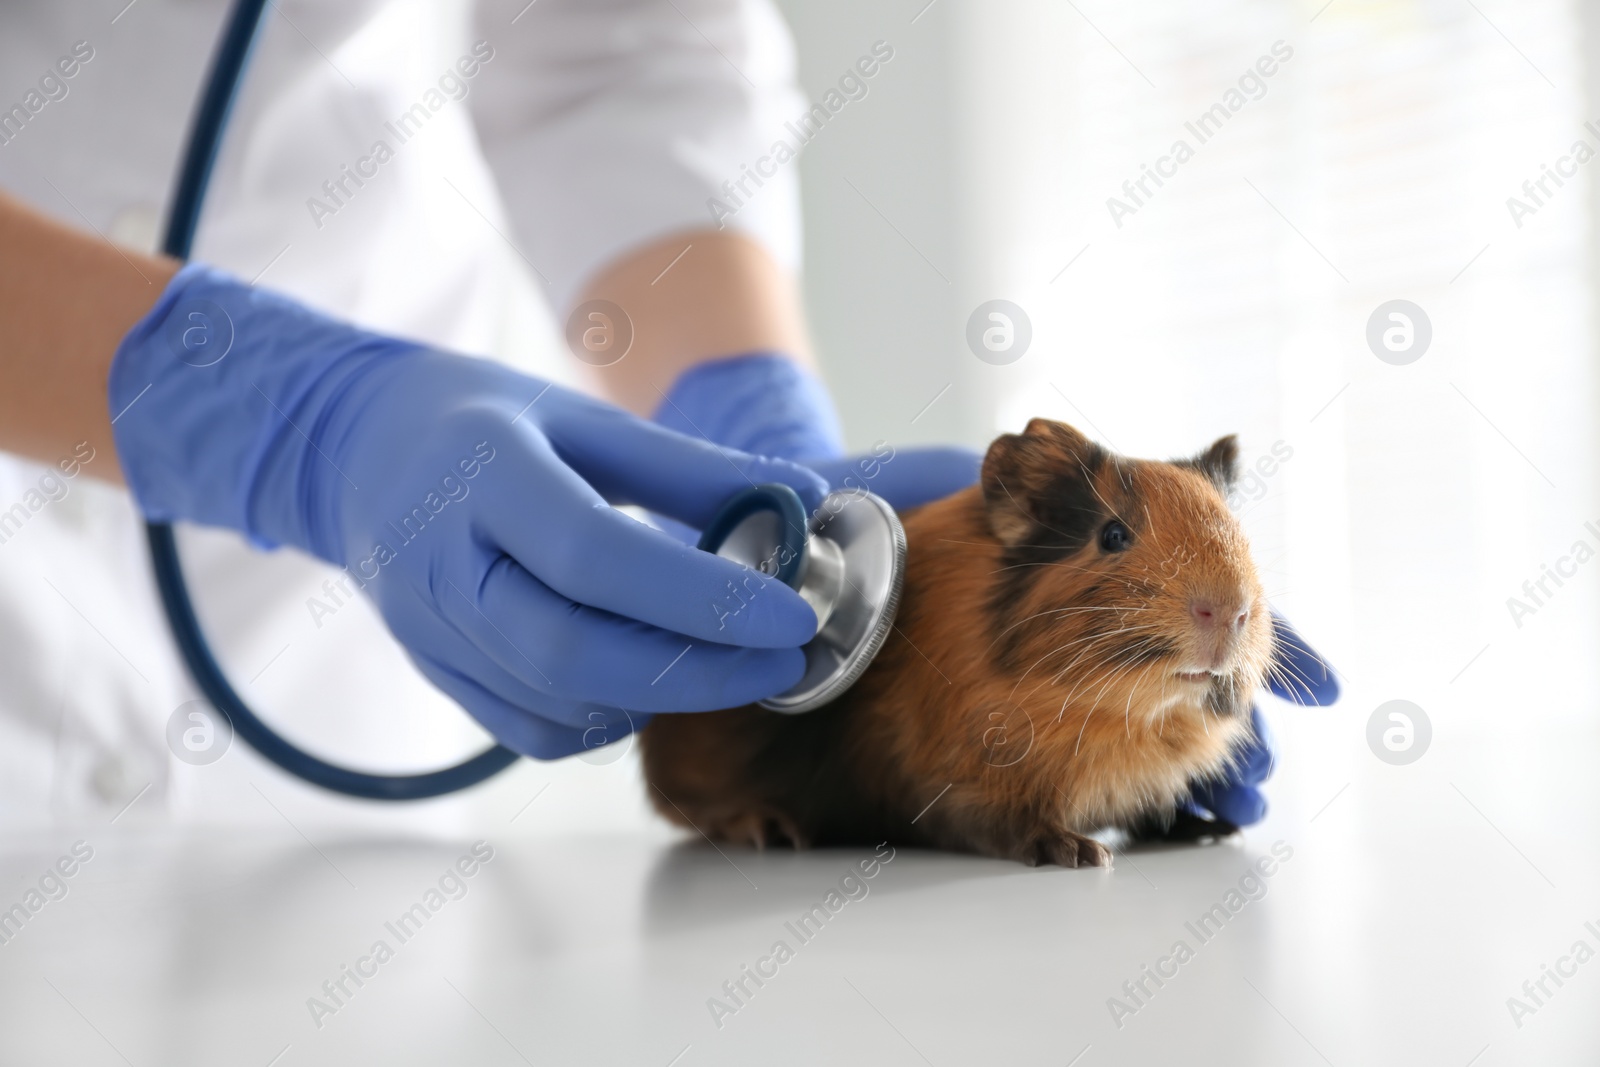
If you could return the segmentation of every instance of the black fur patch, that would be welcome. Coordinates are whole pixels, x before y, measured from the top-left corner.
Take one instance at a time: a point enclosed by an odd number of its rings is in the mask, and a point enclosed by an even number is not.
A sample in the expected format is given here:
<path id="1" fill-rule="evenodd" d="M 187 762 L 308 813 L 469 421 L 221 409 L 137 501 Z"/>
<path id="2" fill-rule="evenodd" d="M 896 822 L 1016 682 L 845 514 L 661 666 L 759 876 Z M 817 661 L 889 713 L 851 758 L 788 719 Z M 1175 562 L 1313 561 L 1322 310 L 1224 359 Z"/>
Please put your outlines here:
<path id="1" fill-rule="evenodd" d="M 1212 682 L 1206 693 L 1206 707 L 1220 718 L 1242 714 L 1248 707 L 1248 701 L 1244 700 L 1232 677 L 1216 677 Z"/>
<path id="2" fill-rule="evenodd" d="M 1103 524 L 1114 516 L 1096 491 L 1093 480 L 1109 465 L 1115 467 L 1120 485 L 1132 490 L 1131 474 L 1115 456 L 1097 445 L 1091 445 L 1081 465 L 1060 470 L 1041 495 L 1020 501 L 1032 519 L 1028 533 L 1018 543 L 1005 549 L 991 592 L 989 607 L 1000 642 L 996 650 L 999 662 L 1011 667 L 1017 646 L 1026 635 L 1024 626 L 1013 626 L 1028 594 L 1049 568 L 1095 543 Z M 1098 592 L 1093 586 L 1085 592 L 1084 602 L 1092 603 Z M 1044 616 L 1038 622 L 1048 627 L 1052 617 Z"/>

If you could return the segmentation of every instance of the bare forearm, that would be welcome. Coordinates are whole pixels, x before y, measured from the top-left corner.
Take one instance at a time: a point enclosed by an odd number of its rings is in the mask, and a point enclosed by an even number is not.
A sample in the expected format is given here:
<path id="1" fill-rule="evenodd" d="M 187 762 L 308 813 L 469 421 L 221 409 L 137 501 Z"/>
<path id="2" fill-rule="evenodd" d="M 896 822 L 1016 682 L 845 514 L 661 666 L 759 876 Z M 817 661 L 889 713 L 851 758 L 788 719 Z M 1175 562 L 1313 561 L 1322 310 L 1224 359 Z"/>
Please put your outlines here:
<path id="1" fill-rule="evenodd" d="M 100 479 L 121 481 L 107 403 L 107 374 L 117 346 L 124 335 L 154 304 L 179 266 L 172 261 L 116 248 L 100 238 L 53 222 L 0 192 L 0 450 L 50 463 L 71 455 L 82 441 L 94 449 L 95 459 L 84 471 Z"/>
<path id="2" fill-rule="evenodd" d="M 609 398 L 639 415 L 651 415 L 678 376 L 689 367 L 707 360 L 761 350 L 780 352 L 810 366 L 812 359 L 796 281 L 754 241 L 734 233 L 706 230 L 679 234 L 639 248 L 610 265 L 589 284 L 578 300 L 607 299 L 625 310 L 633 324 L 635 338 L 626 357 L 596 375 Z"/>
<path id="3" fill-rule="evenodd" d="M 158 299 L 179 265 L 171 260 L 132 252 L 48 219 L 0 192 L 0 450 L 51 463 L 69 455 L 86 440 L 97 458 L 88 470 L 99 479 L 120 480 L 106 398 L 107 372 L 119 341 Z M 635 413 L 650 415 L 681 372 L 702 361 L 758 350 L 782 352 L 809 366 L 812 360 L 796 283 L 755 241 L 733 234 L 710 230 L 677 235 L 633 251 L 592 280 L 580 299 L 607 299 L 626 309 L 636 333 L 627 357 L 596 375 L 609 397 Z"/>

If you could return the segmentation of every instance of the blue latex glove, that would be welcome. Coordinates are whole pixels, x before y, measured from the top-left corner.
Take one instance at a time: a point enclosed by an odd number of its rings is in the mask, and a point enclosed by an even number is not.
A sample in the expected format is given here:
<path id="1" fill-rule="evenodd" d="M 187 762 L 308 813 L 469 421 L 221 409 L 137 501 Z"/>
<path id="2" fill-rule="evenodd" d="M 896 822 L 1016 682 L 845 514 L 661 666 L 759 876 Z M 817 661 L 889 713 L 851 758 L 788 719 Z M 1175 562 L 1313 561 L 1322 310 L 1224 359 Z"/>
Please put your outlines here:
<path id="1" fill-rule="evenodd" d="M 1237 764 L 1225 779 L 1195 782 L 1192 791 L 1194 805 L 1238 826 L 1252 825 L 1265 817 L 1267 805 L 1259 787 L 1271 774 L 1274 764 L 1271 736 L 1259 707 L 1251 707 L 1252 736 L 1237 754 Z M 1273 622 L 1276 647 L 1273 668 L 1269 671 L 1268 688 L 1275 696 L 1295 704 L 1325 706 L 1336 702 L 1341 689 L 1331 668 L 1293 629 L 1283 617 L 1274 613 Z"/>
<path id="2" fill-rule="evenodd" d="M 869 453 L 845 459 L 838 416 L 822 382 L 791 359 L 774 353 L 753 353 L 698 365 L 681 375 L 654 414 L 657 422 L 686 434 L 702 436 L 716 444 L 802 463 L 821 474 L 832 488 L 864 488 L 884 498 L 896 509 L 904 510 L 948 495 L 977 482 L 983 457 L 972 450 L 952 447 L 904 447 L 883 441 Z"/>
<path id="3" fill-rule="evenodd" d="M 681 433 L 702 438 L 722 446 L 793 460 L 839 457 L 843 450 L 843 437 L 837 413 L 822 381 L 793 360 L 778 353 L 757 352 L 698 364 L 681 374 L 654 413 L 655 422 Z"/>
<path id="4" fill-rule="evenodd" d="M 110 374 L 109 398 L 119 459 L 137 502 L 151 520 L 182 520 L 237 529 L 263 546 L 290 545 L 350 570 L 421 671 L 510 748 L 546 759 L 581 750 L 599 722 L 621 737 L 631 712 L 704 710 L 742 705 L 784 690 L 800 679 L 816 616 L 790 588 L 736 564 L 687 547 L 607 505 L 630 501 L 693 525 L 707 523 L 724 500 L 753 482 L 782 481 L 814 507 L 826 489 L 819 476 L 792 464 L 719 449 L 499 365 L 365 332 L 199 265 L 180 271 L 151 312 L 122 340 Z M 715 610 L 732 589 L 756 588 L 736 614 Z"/>

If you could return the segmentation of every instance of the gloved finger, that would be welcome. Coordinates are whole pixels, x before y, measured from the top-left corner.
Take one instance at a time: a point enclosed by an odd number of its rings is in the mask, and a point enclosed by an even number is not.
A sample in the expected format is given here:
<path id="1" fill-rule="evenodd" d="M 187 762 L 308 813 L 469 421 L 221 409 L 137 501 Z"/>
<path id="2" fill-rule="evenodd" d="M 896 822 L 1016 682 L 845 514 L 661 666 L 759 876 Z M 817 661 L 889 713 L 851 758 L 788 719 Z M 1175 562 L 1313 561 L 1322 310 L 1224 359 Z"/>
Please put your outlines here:
<path id="1" fill-rule="evenodd" d="M 593 751 L 622 742 L 629 736 L 642 730 L 654 716 L 648 713 L 624 713 L 619 717 L 602 721 L 598 719 L 583 730 L 582 740 L 586 751 Z"/>
<path id="2" fill-rule="evenodd" d="M 1303 705 L 1325 706 L 1334 703 L 1340 695 L 1340 685 L 1332 669 L 1324 659 L 1309 646 L 1284 617 L 1273 612 L 1275 646 L 1274 657 L 1268 671 L 1268 687 L 1273 694 L 1284 700 Z"/>
<path id="3" fill-rule="evenodd" d="M 717 445 L 704 438 L 681 434 L 603 404 L 568 405 L 543 425 L 563 459 L 607 500 L 633 503 L 696 528 L 704 528 L 728 498 L 752 485 L 775 481 L 794 488 L 808 511 L 817 507 L 828 487 L 816 473 L 786 460 L 764 457 Z"/>
<path id="4" fill-rule="evenodd" d="M 557 725 L 585 731 L 606 723 L 627 721 L 627 712 L 620 708 L 558 698 L 527 684 L 502 667 L 445 618 L 439 616 L 434 605 L 429 603 L 425 610 L 395 613 L 397 619 L 426 621 L 391 625 L 392 630 L 414 662 L 423 656 L 438 667 L 470 680 L 506 704 Z"/>
<path id="5" fill-rule="evenodd" d="M 758 648 L 796 648 L 816 634 L 816 614 L 792 589 L 747 567 L 684 544 L 609 506 L 579 474 L 564 464 L 545 439 L 533 436 L 507 458 L 500 474 L 509 480 L 479 508 L 488 535 L 526 570 L 568 600 L 656 627 L 708 641 Z M 749 484 L 740 479 L 725 482 L 730 493 Z"/>
<path id="6" fill-rule="evenodd" d="M 1256 785 L 1266 780 L 1270 775 L 1274 766 L 1274 758 L 1270 749 L 1260 742 L 1252 741 L 1237 749 L 1224 777 L 1228 783 Z"/>
<path id="7" fill-rule="evenodd" d="M 1267 802 L 1260 790 L 1253 786 L 1242 784 L 1223 784 L 1196 791 L 1196 801 L 1217 816 L 1238 826 L 1247 826 L 1261 821 L 1267 812 Z"/>
<path id="8" fill-rule="evenodd" d="M 1191 783 L 1191 793 L 1196 803 L 1222 818 L 1241 826 L 1259 821 L 1266 812 L 1266 801 L 1258 787 L 1270 776 L 1275 764 L 1271 734 L 1265 718 L 1259 707 L 1253 706 L 1251 710 L 1251 729 L 1245 739 L 1232 753 L 1228 764 L 1216 778 L 1204 779 Z"/>
<path id="9" fill-rule="evenodd" d="M 412 654 L 412 660 L 424 676 L 471 715 L 500 743 L 522 755 L 544 760 L 556 759 L 584 750 L 583 730 L 556 724 L 506 702 L 471 679 L 443 664 L 435 662 L 422 655 Z"/>
<path id="10" fill-rule="evenodd" d="M 881 497 L 897 510 L 905 510 L 948 496 L 977 482 L 983 458 L 977 451 L 959 447 L 898 448 L 888 460 L 875 453 L 852 457 L 806 461 L 806 465 L 826 479 L 833 489 L 864 489 Z"/>
<path id="11" fill-rule="evenodd" d="M 1269 778 L 1275 765 L 1272 735 L 1260 707 L 1253 705 L 1251 709 L 1251 730 L 1249 736 L 1235 751 L 1225 776 L 1227 782 L 1257 785 Z"/>
<path id="12" fill-rule="evenodd" d="M 651 517 L 660 530 L 675 539 L 685 544 L 693 546 L 698 543 L 701 532 L 681 523 L 663 516 L 656 515 Z"/>
<path id="13" fill-rule="evenodd" d="M 832 490 L 865 489 L 883 498 L 898 511 L 904 511 L 950 495 L 976 483 L 981 469 L 982 454 L 966 448 L 937 446 L 896 450 L 889 461 L 876 453 L 847 457 L 829 457 L 800 460 L 802 464 L 826 479 Z M 676 539 L 693 545 L 699 533 L 685 524 L 658 517 L 658 526 Z"/>
<path id="14" fill-rule="evenodd" d="M 557 593 L 508 557 L 501 557 L 475 591 L 468 589 L 455 590 L 440 603 L 450 621 L 467 633 L 490 658 L 526 684 L 555 697 L 646 712 L 715 710 L 747 704 L 791 688 L 804 674 L 804 654 L 797 648 L 744 648 L 700 641 L 578 604 Z M 763 597 L 784 586 L 777 583 L 751 598 L 742 610 L 751 611 Z"/>

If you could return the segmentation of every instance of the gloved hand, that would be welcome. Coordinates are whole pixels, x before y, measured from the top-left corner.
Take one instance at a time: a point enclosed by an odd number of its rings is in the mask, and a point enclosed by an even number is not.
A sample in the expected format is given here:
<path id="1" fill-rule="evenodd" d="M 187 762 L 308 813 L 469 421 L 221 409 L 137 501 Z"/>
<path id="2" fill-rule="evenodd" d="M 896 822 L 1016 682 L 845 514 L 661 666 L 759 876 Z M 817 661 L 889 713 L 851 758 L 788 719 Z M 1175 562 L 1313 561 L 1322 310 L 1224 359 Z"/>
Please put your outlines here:
<path id="1" fill-rule="evenodd" d="M 1267 805 L 1259 787 L 1271 774 L 1274 762 L 1271 736 L 1258 705 L 1251 708 L 1252 737 L 1237 755 L 1237 763 L 1224 779 L 1196 781 L 1192 790 L 1193 804 L 1237 826 L 1251 825 L 1264 819 Z M 1340 688 L 1332 669 L 1293 629 L 1284 618 L 1274 613 L 1273 620 L 1276 649 L 1268 680 L 1268 690 L 1280 698 L 1301 705 L 1327 706 L 1338 699 Z"/>
<path id="2" fill-rule="evenodd" d="M 903 447 L 884 441 L 859 457 L 844 458 L 841 427 L 831 400 L 820 380 L 793 360 L 773 353 L 755 353 L 699 364 L 679 377 L 656 411 L 654 419 L 664 426 L 729 447 L 800 462 L 821 474 L 833 489 L 864 488 L 882 497 L 896 509 L 905 510 L 948 495 L 976 482 L 983 457 L 970 449 L 954 447 Z"/>
<path id="3" fill-rule="evenodd" d="M 612 740 L 626 731 L 624 712 L 689 711 L 739 706 L 785 690 L 799 680 L 816 616 L 795 592 L 746 568 L 685 546 L 607 505 L 629 501 L 695 526 L 707 522 L 726 499 L 754 482 L 782 481 L 814 507 L 826 489 L 820 477 L 800 467 L 714 447 L 488 361 L 462 357 L 358 329 L 204 267 L 191 265 L 176 276 L 151 312 L 123 339 L 110 373 L 109 399 L 119 457 L 130 488 L 147 517 L 230 527 L 264 546 L 291 545 L 349 570 L 352 582 L 364 588 L 420 670 L 512 750 L 547 759 L 582 750 L 586 731 L 605 721 Z M 734 588 L 746 590 L 738 613 L 717 610 Z"/>

